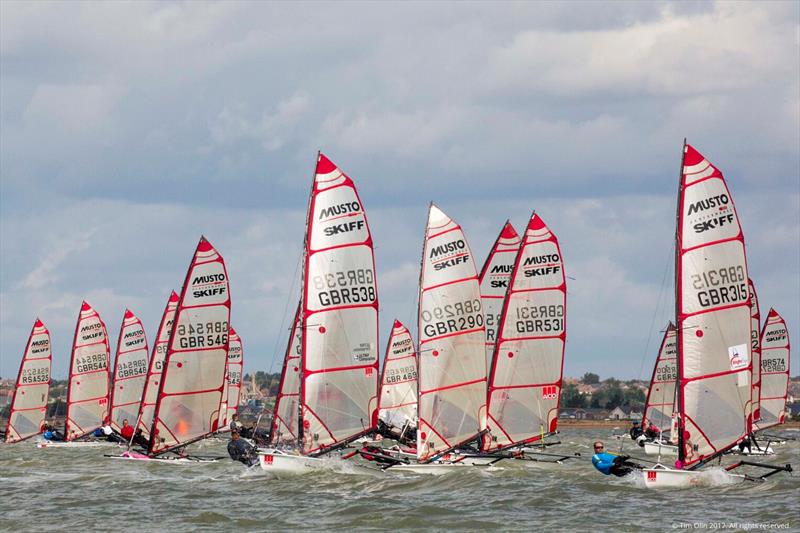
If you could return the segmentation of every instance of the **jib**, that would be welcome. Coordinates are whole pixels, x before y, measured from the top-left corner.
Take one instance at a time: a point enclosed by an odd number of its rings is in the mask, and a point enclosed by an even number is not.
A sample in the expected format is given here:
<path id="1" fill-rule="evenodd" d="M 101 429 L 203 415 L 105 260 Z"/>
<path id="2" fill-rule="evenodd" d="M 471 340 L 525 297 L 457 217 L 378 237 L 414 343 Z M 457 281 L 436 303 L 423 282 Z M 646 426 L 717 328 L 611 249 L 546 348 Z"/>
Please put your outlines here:
<path id="1" fill-rule="evenodd" d="M 729 200 L 726 194 L 723 194 L 698 201 L 690 205 L 687 214 L 692 215 L 693 213 L 700 212 L 713 207 L 720 207 L 729 203 Z"/>
<path id="2" fill-rule="evenodd" d="M 693 226 L 696 233 L 700 233 L 720 227 L 724 226 L 726 224 L 733 224 L 734 220 L 733 214 L 724 214 L 726 215 L 721 215 L 706 221 L 696 224 Z"/>
<path id="3" fill-rule="evenodd" d="M 226 278 L 224 273 L 218 273 L 216 274 L 212 274 L 201 276 L 196 276 L 192 282 L 192 285 L 202 284 L 216 282 L 224 282 Z"/>
<path id="4" fill-rule="evenodd" d="M 325 208 L 320 211 L 319 220 L 336 215 L 359 212 L 361 208 L 360 204 L 356 201 L 342 203 L 326 208 Z"/>
<path id="5" fill-rule="evenodd" d="M 438 271 L 442 270 L 451 266 L 455 266 L 455 265 L 468 262 L 469 255 L 463 255 L 455 258 L 446 260 L 438 263 L 434 265 L 434 270 Z"/>
<path id="6" fill-rule="evenodd" d="M 335 225 L 327 227 L 323 230 L 326 236 L 332 236 L 341 233 L 346 233 L 355 230 L 361 230 L 364 226 L 364 220 L 357 220 L 359 221 L 354 221 Z"/>
<path id="7" fill-rule="evenodd" d="M 463 250 L 466 248 L 466 244 L 463 240 L 459 239 L 459 240 L 440 245 L 432 248 L 429 257 L 431 259 L 447 253 L 454 252 L 458 250 Z"/>
<path id="8" fill-rule="evenodd" d="M 558 253 L 554 253 L 535 256 L 533 256 L 525 259 L 523 266 L 527 266 L 534 265 L 559 262 L 560 258 Z"/>
<path id="9" fill-rule="evenodd" d="M 214 287 L 216 288 L 205 289 L 201 290 L 193 291 L 194 298 L 199 298 L 224 294 L 226 291 L 225 287 Z"/>

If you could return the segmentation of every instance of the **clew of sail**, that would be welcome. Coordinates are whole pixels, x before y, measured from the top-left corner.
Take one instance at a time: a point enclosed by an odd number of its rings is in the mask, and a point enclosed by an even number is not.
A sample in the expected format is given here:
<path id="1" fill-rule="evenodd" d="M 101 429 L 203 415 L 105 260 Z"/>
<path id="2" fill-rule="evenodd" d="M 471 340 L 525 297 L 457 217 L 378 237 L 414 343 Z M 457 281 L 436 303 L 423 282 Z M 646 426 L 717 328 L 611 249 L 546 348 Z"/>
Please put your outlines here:
<path id="1" fill-rule="evenodd" d="M 230 307 L 231 303 L 228 277 L 223 258 L 203 236 L 200 241 L 188 270 L 176 311 L 173 329 L 169 341 L 151 432 L 149 455 L 158 454 L 203 438 L 217 430 L 219 408 L 223 389 L 229 341 Z"/>
<path id="2" fill-rule="evenodd" d="M 19 369 L 5 436 L 5 443 L 15 443 L 39 434 L 46 419 L 52 358 L 50 333 L 42 322 L 37 318 L 32 328 Z"/>
<path id="3" fill-rule="evenodd" d="M 661 432 L 671 431 L 673 418 L 676 410 L 675 397 L 677 374 L 676 331 L 674 324 L 670 322 L 665 331 L 654 367 L 646 399 L 642 427 L 646 427 L 653 423 Z"/>
<path id="4" fill-rule="evenodd" d="M 227 366 L 227 370 L 226 389 L 227 387 L 226 411 L 224 414 L 224 425 L 229 424 L 233 414 L 237 414 L 240 399 L 241 383 L 243 368 L 243 345 L 240 337 L 232 327 L 229 329 L 229 344 Z"/>
<path id="5" fill-rule="evenodd" d="M 299 303 L 291 327 L 284 359 L 270 432 L 270 442 L 274 445 L 297 442 L 298 434 L 300 373 L 302 340 L 301 308 Z"/>
<path id="6" fill-rule="evenodd" d="M 428 215 L 421 268 L 418 325 L 419 336 L 418 369 L 419 390 L 418 399 L 419 428 L 417 434 L 417 456 L 419 461 L 429 461 L 438 454 L 476 439 L 486 428 L 486 369 L 484 317 L 477 274 L 473 257 L 461 227 L 432 203 Z"/>
<path id="7" fill-rule="evenodd" d="M 372 430 L 377 424 L 378 344 L 378 300 L 372 239 L 363 206 L 352 180 L 321 153 L 318 158 L 309 206 L 304 267 L 301 398 L 302 444 L 304 454 L 319 454 L 336 445 L 353 439 Z"/>
<path id="8" fill-rule="evenodd" d="M 515 259 L 521 243 L 521 239 L 510 222 L 506 221 L 485 262 L 479 276 L 482 305 L 484 310 L 486 335 L 486 352 L 487 372 L 491 367 L 504 300 L 507 292 L 508 283 L 512 273 Z"/>
<path id="9" fill-rule="evenodd" d="M 148 361 L 148 346 L 145 331 L 140 319 L 134 315 L 131 311 L 126 309 L 120 331 L 113 374 L 114 378 L 111 396 L 111 405 L 110 424 L 115 431 L 120 432 L 124 419 L 135 423 L 140 407 L 143 391 L 147 377 Z"/>
<path id="10" fill-rule="evenodd" d="M 489 442 L 483 445 L 489 450 L 540 440 L 545 432 L 554 432 L 556 428 L 561 386 L 566 334 L 566 286 L 562 256 L 557 238 L 535 212 L 530 220 L 517 255 L 502 312 L 497 344 L 489 379 L 488 410 Z"/>
<path id="11" fill-rule="evenodd" d="M 141 429 L 144 437 L 149 439 L 162 374 L 164 361 L 175 315 L 179 299 L 179 295 L 172 291 L 162 316 L 153 348 L 143 392 L 138 419 L 137 429 Z"/>
<path id="12" fill-rule="evenodd" d="M 106 326 L 97 312 L 85 300 L 81 307 L 76 327 L 71 358 L 67 399 L 67 407 L 65 429 L 65 440 L 69 441 L 81 438 L 106 423 L 109 414 L 110 374 L 110 351 Z"/>
<path id="13" fill-rule="evenodd" d="M 761 351 L 761 418 L 755 425 L 757 430 L 761 430 L 784 423 L 787 412 L 786 408 L 790 370 L 790 344 L 787 326 L 784 320 L 774 309 L 770 309 L 760 337 Z"/>
<path id="14" fill-rule="evenodd" d="M 392 331 L 387 344 L 386 353 L 381 378 L 381 385 L 379 399 L 378 418 L 389 428 L 394 428 L 399 434 L 406 428 L 415 428 L 417 424 L 417 362 L 416 353 L 410 331 L 399 321 L 395 319 Z"/>
<path id="15" fill-rule="evenodd" d="M 721 172 L 689 145 L 685 145 L 678 203 L 678 214 L 676 258 L 676 301 L 679 365 L 678 398 L 682 431 L 678 433 L 682 444 L 679 450 L 680 459 L 685 466 L 690 466 L 726 450 L 741 440 L 749 431 L 751 383 L 750 305 L 744 239 L 732 198 Z"/>
<path id="16" fill-rule="evenodd" d="M 752 363 L 752 375 L 751 379 L 752 387 L 752 393 L 751 397 L 752 407 L 752 421 L 756 423 L 760 418 L 761 373 L 760 322 L 760 312 L 756 290 L 752 280 L 748 279 L 748 284 L 751 301 L 751 341 Z"/>

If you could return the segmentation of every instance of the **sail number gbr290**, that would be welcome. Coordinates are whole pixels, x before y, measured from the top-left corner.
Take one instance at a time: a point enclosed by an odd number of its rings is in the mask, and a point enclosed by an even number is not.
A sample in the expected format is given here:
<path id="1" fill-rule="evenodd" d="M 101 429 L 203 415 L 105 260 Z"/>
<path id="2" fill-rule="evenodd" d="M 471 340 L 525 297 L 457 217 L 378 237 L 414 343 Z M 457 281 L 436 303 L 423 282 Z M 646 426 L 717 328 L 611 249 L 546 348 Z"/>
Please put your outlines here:
<path id="1" fill-rule="evenodd" d="M 179 349 L 207 348 L 223 346 L 228 342 L 228 321 L 216 321 L 211 322 L 192 324 L 181 324 L 177 325 L 178 345 Z"/>
<path id="2" fill-rule="evenodd" d="M 423 323 L 423 333 L 427 338 L 479 328 L 485 324 L 480 299 L 474 299 L 434 307 L 430 309 L 424 309 L 421 313 L 420 317 Z"/>

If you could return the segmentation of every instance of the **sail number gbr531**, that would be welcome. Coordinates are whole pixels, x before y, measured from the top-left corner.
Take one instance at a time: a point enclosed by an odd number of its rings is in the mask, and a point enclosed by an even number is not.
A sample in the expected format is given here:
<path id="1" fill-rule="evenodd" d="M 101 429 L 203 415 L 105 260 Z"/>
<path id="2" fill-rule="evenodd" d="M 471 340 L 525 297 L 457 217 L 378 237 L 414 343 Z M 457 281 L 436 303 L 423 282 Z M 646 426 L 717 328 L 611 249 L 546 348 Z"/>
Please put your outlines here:
<path id="1" fill-rule="evenodd" d="M 177 325 L 178 345 L 179 349 L 207 348 L 224 346 L 228 341 L 228 321 L 214 321 L 210 322 L 193 324 L 181 324 Z"/>

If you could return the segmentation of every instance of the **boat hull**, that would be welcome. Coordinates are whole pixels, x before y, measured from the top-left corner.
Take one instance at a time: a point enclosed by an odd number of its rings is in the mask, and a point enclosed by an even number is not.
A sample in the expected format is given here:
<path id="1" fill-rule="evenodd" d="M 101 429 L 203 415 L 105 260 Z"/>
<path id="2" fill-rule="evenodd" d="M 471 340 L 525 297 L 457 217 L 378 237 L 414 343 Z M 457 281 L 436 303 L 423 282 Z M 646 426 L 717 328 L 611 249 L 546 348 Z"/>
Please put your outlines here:
<path id="1" fill-rule="evenodd" d="M 662 488 L 687 488 L 701 486 L 707 484 L 706 472 L 701 471 L 679 470 L 664 467 L 644 468 L 643 471 L 645 487 L 657 489 Z M 745 480 L 745 476 L 737 474 L 725 474 L 732 482 L 741 482 Z"/>
<path id="2" fill-rule="evenodd" d="M 290 454 L 277 451 L 268 450 L 266 451 L 260 451 L 258 455 L 259 462 L 259 466 L 262 470 L 273 473 L 282 474 L 302 474 L 311 472 L 322 467 L 322 459 Z"/>
<path id="3" fill-rule="evenodd" d="M 660 446 L 657 442 L 647 441 L 644 444 L 644 451 L 646 455 L 676 456 L 678 455 L 678 447 L 674 445 L 670 444 L 660 444 Z"/>
<path id="4" fill-rule="evenodd" d="M 119 446 L 119 443 L 104 441 L 38 441 L 36 445 L 38 449 L 51 448 L 92 448 L 114 446 Z"/>

